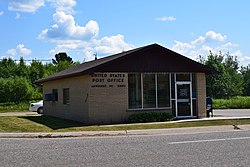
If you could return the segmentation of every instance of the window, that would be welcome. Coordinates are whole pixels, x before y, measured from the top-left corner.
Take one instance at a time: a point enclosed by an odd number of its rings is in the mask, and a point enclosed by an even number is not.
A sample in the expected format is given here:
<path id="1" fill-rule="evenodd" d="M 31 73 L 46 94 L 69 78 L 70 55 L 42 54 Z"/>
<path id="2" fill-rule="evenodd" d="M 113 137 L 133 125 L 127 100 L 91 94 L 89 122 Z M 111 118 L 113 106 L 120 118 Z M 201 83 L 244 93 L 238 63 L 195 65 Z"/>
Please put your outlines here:
<path id="1" fill-rule="evenodd" d="M 53 101 L 58 101 L 58 90 L 57 89 L 53 89 L 52 92 L 53 97 Z"/>
<path id="2" fill-rule="evenodd" d="M 155 78 L 155 74 L 143 74 L 143 107 L 146 108 L 156 108 L 156 87 Z"/>
<path id="3" fill-rule="evenodd" d="M 46 94 L 45 93 L 44 100 L 47 101 L 52 101 L 52 94 L 50 93 Z"/>
<path id="4" fill-rule="evenodd" d="M 69 88 L 65 88 L 64 90 L 63 88 L 63 104 L 69 104 L 70 102 L 69 92 Z"/>
<path id="5" fill-rule="evenodd" d="M 130 108 L 142 108 L 142 104 L 141 87 L 141 75 L 139 74 L 130 74 L 129 76 L 128 87 L 129 91 L 128 89 L 129 97 L 129 104 Z"/>
<path id="6" fill-rule="evenodd" d="M 169 74 L 162 73 L 156 74 L 150 73 L 147 73 L 143 74 L 129 74 L 128 77 L 128 84 L 129 104 L 129 108 L 131 109 L 158 108 L 170 107 L 170 81 Z"/>
<path id="7" fill-rule="evenodd" d="M 176 74 L 176 81 L 190 81 L 190 74 L 188 73 L 184 74 L 186 73 L 181 73 L 183 74 Z"/>
<path id="8" fill-rule="evenodd" d="M 158 101 L 158 107 L 170 107 L 170 95 L 169 97 L 170 93 L 170 87 L 169 83 L 170 83 L 169 79 L 169 75 L 167 74 L 157 74 L 157 91 L 158 99 L 157 97 Z"/>

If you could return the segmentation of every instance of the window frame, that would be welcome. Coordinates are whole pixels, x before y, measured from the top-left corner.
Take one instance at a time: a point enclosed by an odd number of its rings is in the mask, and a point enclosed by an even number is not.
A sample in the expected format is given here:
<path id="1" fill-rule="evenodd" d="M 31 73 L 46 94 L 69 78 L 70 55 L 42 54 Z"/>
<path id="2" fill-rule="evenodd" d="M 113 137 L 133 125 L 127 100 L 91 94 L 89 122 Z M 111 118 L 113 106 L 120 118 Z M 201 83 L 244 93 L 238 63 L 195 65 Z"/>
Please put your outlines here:
<path id="1" fill-rule="evenodd" d="M 58 102 L 58 89 L 52 89 L 52 101 L 56 102 L 57 100 Z"/>
<path id="2" fill-rule="evenodd" d="M 172 107 L 172 103 L 171 96 L 172 98 L 171 87 L 171 73 L 138 73 L 140 74 L 141 84 L 141 107 L 139 108 L 130 108 L 129 104 L 128 102 L 128 110 L 145 110 L 162 109 L 171 109 Z M 155 80 L 155 90 L 156 96 L 155 98 L 156 102 L 155 106 L 157 107 L 153 108 L 145 108 L 144 105 L 144 82 L 143 75 L 145 74 L 154 74 Z M 169 86 L 168 84 L 169 90 L 169 101 L 168 105 L 170 106 L 163 107 L 159 107 L 158 102 L 158 75 L 161 74 L 168 74 L 168 78 L 169 84 L 168 82 Z M 128 74 L 128 83 L 129 81 L 129 76 L 130 74 L 134 74 L 136 73 L 132 73 Z M 127 97 L 129 98 L 129 96 Z M 129 99 L 128 100 L 129 103 Z M 129 88 L 128 89 L 129 91 Z M 128 93 L 129 95 L 129 92 Z"/>
<path id="3" fill-rule="evenodd" d="M 69 88 L 63 88 L 63 104 L 68 105 L 70 104 L 70 92 Z"/>

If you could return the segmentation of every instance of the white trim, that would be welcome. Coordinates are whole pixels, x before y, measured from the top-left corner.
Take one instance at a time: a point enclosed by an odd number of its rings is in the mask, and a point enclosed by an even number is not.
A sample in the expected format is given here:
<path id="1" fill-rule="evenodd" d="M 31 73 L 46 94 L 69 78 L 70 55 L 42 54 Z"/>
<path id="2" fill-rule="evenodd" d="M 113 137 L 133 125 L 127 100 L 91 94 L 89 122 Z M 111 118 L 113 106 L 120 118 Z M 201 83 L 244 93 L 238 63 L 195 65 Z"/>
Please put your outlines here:
<path id="1" fill-rule="evenodd" d="M 176 72 L 174 75 L 175 91 L 175 110 L 176 114 L 175 112 L 176 119 L 178 116 L 178 108 L 177 103 L 178 105 L 177 100 L 177 87 L 176 76 Z"/>
<path id="2" fill-rule="evenodd" d="M 168 73 L 169 77 L 169 96 L 170 104 L 170 108 L 172 108 L 172 91 L 171 87 L 172 83 L 170 82 L 172 82 L 171 77 L 171 73 Z"/>
<path id="3" fill-rule="evenodd" d="M 191 116 L 193 116 L 193 105 L 192 92 L 192 73 L 190 73 L 190 102 L 191 112 Z"/>
<path id="4" fill-rule="evenodd" d="M 141 72 L 140 76 L 141 74 L 141 99 L 142 103 L 141 107 L 143 110 L 144 106 L 144 100 L 142 99 L 144 99 L 143 95 L 144 91 L 142 90 L 144 90 L 143 83 L 143 76 Z"/>
<path id="5" fill-rule="evenodd" d="M 175 76 L 175 101 L 176 107 L 175 105 L 176 111 L 175 110 L 176 114 L 176 118 L 188 118 L 193 117 L 193 105 L 192 90 L 192 73 L 188 74 L 190 75 L 190 81 L 176 81 L 176 72 L 174 76 Z M 177 87 L 178 85 L 182 85 L 184 84 L 189 85 L 190 93 L 190 98 L 189 96 L 190 100 L 190 115 L 186 116 L 179 116 L 178 113 L 178 102 L 182 102 L 183 101 L 178 101 L 177 92 Z M 178 99 L 181 100 L 185 100 L 183 99 Z"/>

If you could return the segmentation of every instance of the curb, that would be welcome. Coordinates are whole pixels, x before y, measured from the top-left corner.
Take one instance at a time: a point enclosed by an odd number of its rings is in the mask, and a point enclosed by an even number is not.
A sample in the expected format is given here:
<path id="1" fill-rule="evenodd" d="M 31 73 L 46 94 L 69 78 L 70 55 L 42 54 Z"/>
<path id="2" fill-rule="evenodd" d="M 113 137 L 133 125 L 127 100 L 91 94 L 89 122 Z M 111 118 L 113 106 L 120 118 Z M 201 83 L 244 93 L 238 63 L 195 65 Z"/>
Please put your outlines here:
<path id="1" fill-rule="evenodd" d="M 85 131 L 83 132 L 56 132 L 48 133 L 50 132 L 42 133 L 0 133 L 0 138 L 61 138 L 78 137 L 89 137 L 106 136 L 122 136 L 127 135 L 126 131 L 98 131 L 94 132 L 90 131 L 90 132 Z"/>

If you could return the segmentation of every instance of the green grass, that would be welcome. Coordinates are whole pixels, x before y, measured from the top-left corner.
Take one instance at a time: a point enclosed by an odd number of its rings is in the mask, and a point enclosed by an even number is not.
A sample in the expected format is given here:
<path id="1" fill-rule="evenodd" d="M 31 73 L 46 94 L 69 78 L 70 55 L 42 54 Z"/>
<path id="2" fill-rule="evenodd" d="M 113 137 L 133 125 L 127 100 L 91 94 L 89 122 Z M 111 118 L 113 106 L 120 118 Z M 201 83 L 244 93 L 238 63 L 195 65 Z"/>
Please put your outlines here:
<path id="1" fill-rule="evenodd" d="M 207 126 L 230 125 L 235 124 L 239 125 L 246 124 L 250 124 L 250 119 L 225 120 L 219 120 L 201 121 L 185 122 L 173 123 L 169 122 L 156 124 L 129 124 L 125 125 L 105 126 L 87 126 L 77 122 L 56 118 L 52 117 L 42 116 L 34 116 L 16 117 L 12 116 L 8 117 L 0 117 L 0 132 L 65 132 L 88 131 L 112 131 L 127 130 L 150 129 L 173 128 L 190 127 Z"/>
<path id="2" fill-rule="evenodd" d="M 28 111 L 29 107 L 29 106 L 31 102 L 24 102 L 16 104 L 17 103 L 10 102 L 6 102 L 8 103 L 0 103 L 0 113 L 9 112 L 17 112 L 24 111 Z M 34 102 L 33 100 L 32 102 Z"/>
<path id="3" fill-rule="evenodd" d="M 213 99 L 213 108 L 218 109 L 249 109 L 250 107 L 250 97 L 237 96 L 229 99 Z"/>

